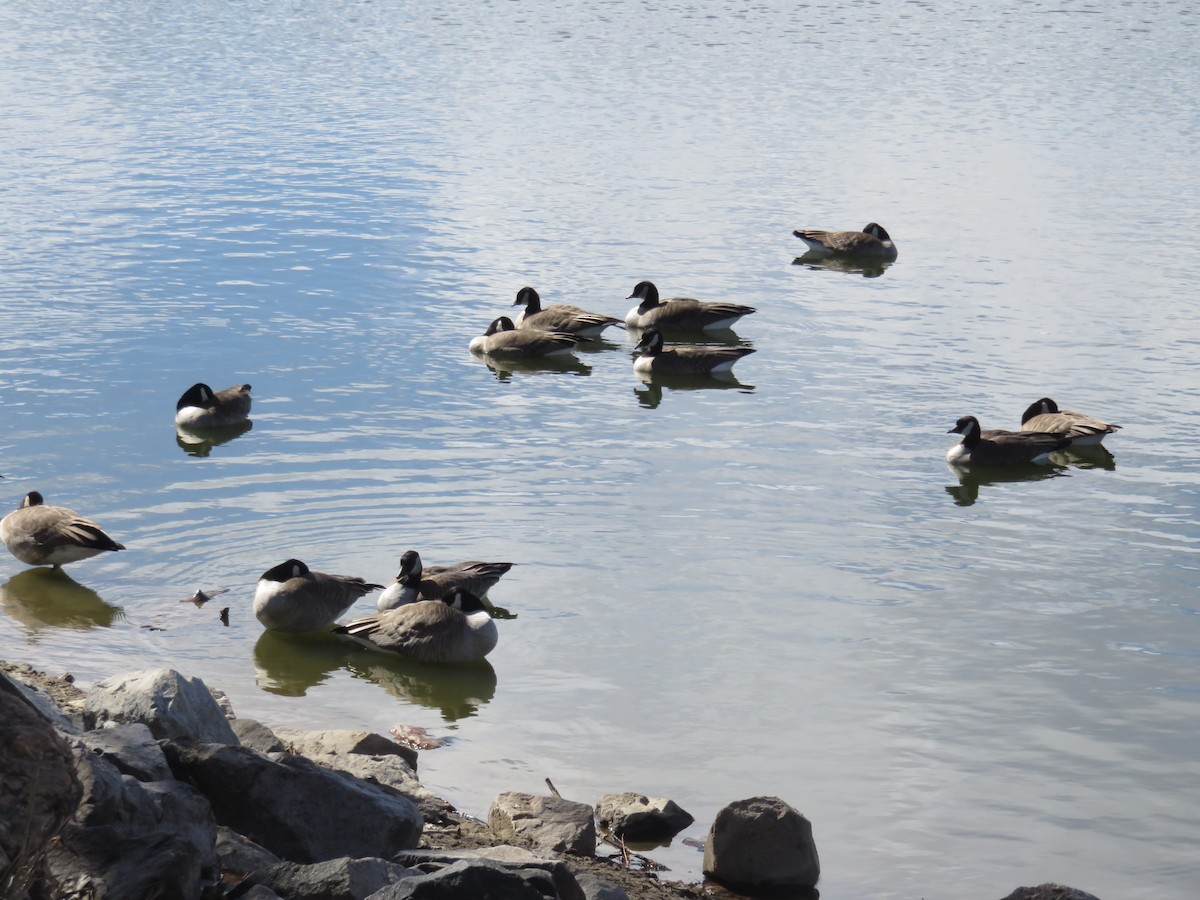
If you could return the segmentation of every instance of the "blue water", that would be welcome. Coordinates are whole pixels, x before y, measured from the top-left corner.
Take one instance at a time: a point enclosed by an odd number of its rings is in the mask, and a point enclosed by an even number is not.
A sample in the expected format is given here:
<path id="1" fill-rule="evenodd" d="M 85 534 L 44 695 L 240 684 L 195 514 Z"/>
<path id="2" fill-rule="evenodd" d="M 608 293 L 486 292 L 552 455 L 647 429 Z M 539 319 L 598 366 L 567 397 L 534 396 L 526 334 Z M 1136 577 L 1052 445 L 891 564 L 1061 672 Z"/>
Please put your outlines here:
<path id="1" fill-rule="evenodd" d="M 0 475 L 0 508 L 14 508 L 29 489 L 95 518 L 130 549 L 69 567 L 66 582 L 0 558 L 0 657 L 73 672 L 83 684 L 123 670 L 168 664 L 226 691 L 239 714 L 299 727 L 423 727 L 452 741 L 421 756 L 422 779 L 476 815 L 502 790 L 543 791 L 546 776 L 574 800 L 627 789 L 671 797 L 695 815 L 697 839 L 726 801 L 777 794 L 812 818 L 827 898 L 1003 896 L 1018 885 L 1058 880 L 1106 897 L 1192 898 L 1198 878 L 1200 619 L 1196 614 L 1200 279 L 1196 267 L 1197 15 L 1190 5 L 882 4 L 321 4 L 144 6 L 25 4 L 0 8 Z M 438 673 L 347 653 L 338 642 L 265 636 L 248 607 L 259 574 L 292 555 L 322 570 L 388 581 L 411 546 L 429 561 L 515 560 L 492 599 L 512 612 L 486 668 Z M 566 373 L 494 372 L 465 348 L 527 283 L 556 301 L 624 317 L 633 284 L 648 277 L 673 294 L 755 305 L 736 335 L 753 348 L 732 386 L 646 385 L 632 374 L 632 338 L 616 331 Z M 960 482 L 942 460 L 959 415 L 1014 429 L 1028 403 L 1042 395 L 1124 425 L 1103 455 L 1025 478 Z M 182 443 L 171 424 L 175 400 L 193 382 L 254 384 L 253 429 L 217 447 Z M 876 277 L 801 263 L 794 227 L 857 228 L 878 220 L 900 246 L 899 260 Z M 700 853 L 680 841 L 655 853 L 679 878 L 699 879 Z M 201 608 L 185 601 L 199 588 L 226 591 Z"/>

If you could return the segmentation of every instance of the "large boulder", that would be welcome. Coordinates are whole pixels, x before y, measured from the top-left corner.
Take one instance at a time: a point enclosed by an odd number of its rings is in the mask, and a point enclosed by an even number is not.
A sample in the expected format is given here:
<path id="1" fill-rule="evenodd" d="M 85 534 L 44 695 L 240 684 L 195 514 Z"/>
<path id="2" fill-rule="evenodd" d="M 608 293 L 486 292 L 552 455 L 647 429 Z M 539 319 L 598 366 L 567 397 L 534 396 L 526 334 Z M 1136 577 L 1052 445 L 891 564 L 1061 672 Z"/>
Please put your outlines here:
<path id="1" fill-rule="evenodd" d="M 376 733 L 363 730 L 329 730 L 315 731 L 278 727 L 272 730 L 289 752 L 312 758 L 323 755 L 399 756 L 416 774 L 418 756 L 417 751 Z"/>
<path id="2" fill-rule="evenodd" d="M 45 851 L 48 843 L 67 824 L 83 795 L 71 749 L 42 714 L 26 698 L 23 690 L 0 673 L 0 896 L 19 896 L 20 889 L 42 880 Z"/>
<path id="3" fill-rule="evenodd" d="M 48 870 L 57 887 L 54 897 L 64 900 L 127 897 L 197 897 L 218 878 L 215 850 L 216 824 L 205 798 L 189 786 L 175 780 L 144 782 L 120 773 L 112 763 L 88 750 L 76 750 L 76 763 L 85 794 L 72 821 L 64 828 L 48 855 Z"/>
<path id="4" fill-rule="evenodd" d="M 173 777 L 162 750 L 148 727 L 142 723 L 138 722 L 83 732 L 76 741 L 76 745 L 103 757 L 114 765 L 122 774 L 129 775 L 140 781 L 157 781 L 168 780 Z"/>
<path id="5" fill-rule="evenodd" d="M 567 863 L 560 859 L 548 859 L 537 855 L 524 848 L 502 844 L 486 848 L 450 850 L 418 849 L 405 851 L 393 857 L 393 861 L 427 872 L 442 870 L 460 862 L 482 862 L 520 875 L 527 880 L 551 886 L 548 890 L 560 900 L 589 900 L 579 881 L 579 877 Z"/>
<path id="6" fill-rule="evenodd" d="M 1019 887 L 1002 900 L 1099 900 L 1093 895 L 1081 890 L 1054 883 L 1046 883 L 1033 887 Z"/>
<path id="7" fill-rule="evenodd" d="M 97 682 L 87 694 L 85 709 L 96 717 L 98 725 L 105 722 L 128 723 L 139 722 L 145 724 L 157 739 L 237 744 L 238 739 L 217 702 L 203 682 L 197 678 L 186 678 L 175 670 L 163 668 L 124 674 Z"/>
<path id="8" fill-rule="evenodd" d="M 730 887 L 750 893 L 766 891 L 809 889 L 815 886 L 820 874 L 820 865 L 808 818 L 777 797 L 754 797 L 729 804 L 718 812 L 706 839 L 703 867 L 704 874 Z"/>
<path id="9" fill-rule="evenodd" d="M 502 841 L 514 838 L 530 842 L 537 848 L 554 852 L 567 852 L 585 856 L 594 856 L 596 848 L 596 832 L 593 809 L 589 805 L 554 797 L 540 796 L 517 792 L 507 792 L 499 795 L 489 809 L 488 824 L 494 834 Z"/>
<path id="10" fill-rule="evenodd" d="M 632 792 L 603 795 L 597 803 L 596 812 L 601 826 L 625 841 L 642 842 L 654 842 L 667 841 L 694 822 L 694 817 L 667 798 L 651 798 Z"/>
<path id="11" fill-rule="evenodd" d="M 362 781 L 345 773 L 325 769 L 302 757 L 283 754 L 268 756 L 248 748 L 213 744 L 184 745 L 167 742 L 163 746 L 175 777 L 193 784 L 208 798 L 218 822 L 253 838 L 281 859 L 309 863 L 346 856 L 354 858 L 373 856 L 387 858 L 400 850 L 417 846 L 423 825 L 418 809 L 409 800 L 387 786 Z"/>
<path id="12" fill-rule="evenodd" d="M 350 774 L 357 778 L 391 787 L 406 797 L 418 807 L 425 821 L 441 821 L 453 807 L 445 800 L 421 784 L 416 775 L 402 757 L 395 755 L 369 756 L 355 753 L 340 754 L 322 753 L 303 753 L 305 757 L 325 768 Z"/>
<path id="13" fill-rule="evenodd" d="M 551 886 L 541 879 L 550 877 L 540 870 L 530 870 L 527 877 L 484 860 L 462 860 L 449 866 L 418 877 L 406 878 L 371 895 L 370 900 L 463 900 L 467 898 L 486 898 L 490 900 L 545 900 L 549 897 L 557 897 Z"/>
<path id="14" fill-rule="evenodd" d="M 275 893 L 290 900 L 362 900 L 389 885 L 397 883 L 404 878 L 424 874 L 418 870 L 412 870 L 379 858 L 352 859 L 343 857 L 318 863 L 307 864 L 280 862 L 250 874 L 239 886 L 239 891 L 258 884 L 268 887 Z M 230 896 L 234 898 L 241 896 L 238 891 Z"/>

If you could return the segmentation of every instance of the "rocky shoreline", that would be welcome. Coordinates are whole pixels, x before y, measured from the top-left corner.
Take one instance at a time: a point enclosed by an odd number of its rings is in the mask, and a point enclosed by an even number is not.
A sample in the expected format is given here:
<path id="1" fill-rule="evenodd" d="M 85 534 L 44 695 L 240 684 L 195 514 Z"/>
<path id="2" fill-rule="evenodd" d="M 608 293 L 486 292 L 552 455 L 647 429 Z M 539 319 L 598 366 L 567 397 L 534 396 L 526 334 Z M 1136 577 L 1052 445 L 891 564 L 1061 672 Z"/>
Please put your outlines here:
<path id="1" fill-rule="evenodd" d="M 598 852 L 596 817 L 611 835 L 675 834 L 692 819 L 671 802 L 628 794 L 603 797 L 596 808 L 557 797 L 508 793 L 496 798 L 486 823 L 464 816 L 421 784 L 416 774 L 416 749 L 372 732 L 272 729 L 254 720 L 238 718 L 220 693 L 171 669 L 156 669 L 103 680 L 84 693 L 66 676 L 52 677 L 25 665 L 0 662 L 0 897 L 18 900 L 100 900 L 104 898 L 250 898 L 254 900 L 381 900 L 488 897 L 497 900 L 664 900 L 738 896 L 719 882 L 757 896 L 815 898 L 820 870 L 808 820 L 777 798 L 753 798 L 728 805 L 716 816 L 705 846 L 705 872 L 721 879 L 695 884 L 665 880 L 620 846 Z M 1004 900 L 1096 900 L 1085 892 L 1050 884 L 1016 890 Z"/>

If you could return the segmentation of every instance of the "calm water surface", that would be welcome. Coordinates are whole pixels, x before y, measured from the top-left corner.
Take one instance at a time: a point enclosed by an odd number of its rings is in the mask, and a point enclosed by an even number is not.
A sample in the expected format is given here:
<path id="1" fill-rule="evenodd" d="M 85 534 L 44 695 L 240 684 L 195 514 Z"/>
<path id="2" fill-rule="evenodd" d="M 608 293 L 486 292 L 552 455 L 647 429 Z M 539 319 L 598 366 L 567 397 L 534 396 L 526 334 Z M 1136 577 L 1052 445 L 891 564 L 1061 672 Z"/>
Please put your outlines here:
<path id="1" fill-rule="evenodd" d="M 452 742 L 421 757 L 424 781 L 476 815 L 502 790 L 544 791 L 544 778 L 580 801 L 625 789 L 672 797 L 696 816 L 695 839 L 725 802 L 761 793 L 779 795 L 811 817 L 823 864 L 822 895 L 836 899 L 1000 897 L 1018 885 L 1060 880 L 1105 897 L 1194 898 L 1200 877 L 1200 607 L 1197 603 L 1200 368 L 1197 14 L 1192 3 L 573 4 L 117 3 L 17 3 L 0 7 L 0 474 L 0 507 L 13 508 L 28 489 L 96 518 L 130 549 L 70 567 L 67 578 L 0 559 L 0 655 L 91 680 L 138 667 L 170 665 L 228 692 L 238 713 L 280 725 L 368 728 L 420 725 Z M 486 667 L 440 672 L 349 652 L 333 639 L 264 635 L 248 607 L 258 575 L 291 555 L 319 569 L 387 581 L 410 546 L 433 562 L 475 558 L 517 561 L 492 598 L 514 613 Z M 644 385 L 631 373 L 631 338 L 617 331 L 564 373 L 493 372 L 465 347 L 529 283 L 545 299 L 623 316 L 633 284 L 647 277 L 665 292 L 756 305 L 737 337 L 755 348 L 732 386 Z M 1017 478 L 958 479 L 943 463 L 950 425 L 964 413 L 1003 428 L 1043 394 L 1125 425 L 1104 455 Z M 194 381 L 254 384 L 253 429 L 215 447 L 181 442 L 172 425 L 174 400 Z M 875 276 L 800 263 L 793 227 L 859 227 L 879 220 L 899 243 L 899 262 Z M 699 878 L 700 853 L 680 841 L 656 853 L 681 878 Z M 185 600 L 198 588 L 228 591 L 200 609 Z"/>

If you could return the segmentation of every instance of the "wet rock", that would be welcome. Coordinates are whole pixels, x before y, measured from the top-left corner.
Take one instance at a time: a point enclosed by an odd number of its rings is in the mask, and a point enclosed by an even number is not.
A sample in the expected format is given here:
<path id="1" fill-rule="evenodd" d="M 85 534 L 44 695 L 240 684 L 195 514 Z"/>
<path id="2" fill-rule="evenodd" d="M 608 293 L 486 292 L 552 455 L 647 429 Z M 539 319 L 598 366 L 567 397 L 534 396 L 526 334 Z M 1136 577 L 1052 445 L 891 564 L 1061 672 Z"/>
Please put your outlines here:
<path id="1" fill-rule="evenodd" d="M 548 900 L 554 893 L 546 894 L 535 884 L 518 874 L 508 871 L 496 864 L 481 860 L 474 861 L 462 860 L 451 865 L 417 877 L 407 878 L 370 895 L 369 900 L 462 900 L 466 898 L 487 898 L 491 900 Z"/>
<path id="2" fill-rule="evenodd" d="M 566 852 L 593 857 L 596 849 L 596 833 L 593 809 L 589 805 L 554 797 L 539 796 L 517 792 L 507 792 L 499 795 L 493 803 L 488 814 L 488 825 L 500 840 L 518 839 L 531 842 L 537 848 L 554 852 Z"/>
<path id="3" fill-rule="evenodd" d="M 820 866 L 810 823 L 805 817 L 777 797 L 755 797 L 729 804 L 718 812 L 706 839 L 703 868 L 704 873 L 727 886 L 747 892 L 812 888 L 819 878 Z"/>
<path id="4" fill-rule="evenodd" d="M 1047 883 L 1033 887 L 1020 887 L 1002 900 L 1099 900 L 1093 895 L 1081 890 L 1054 883 Z"/>
<path id="5" fill-rule="evenodd" d="M 203 682 L 197 678 L 186 678 L 175 670 L 163 668 L 129 673 L 97 682 L 88 693 L 85 702 L 85 710 L 97 717 L 97 722 L 144 723 L 157 739 L 188 740 L 229 744 L 237 744 L 238 740 L 222 710 Z"/>
<path id="6" fill-rule="evenodd" d="M 197 897 L 218 878 L 215 850 L 216 825 L 206 800 L 189 786 L 176 781 L 141 782 L 131 776 L 121 774 L 111 762 L 84 749 L 74 754 L 84 794 L 72 821 L 64 828 L 48 855 L 48 870 L 58 886 L 54 897 L 66 900 L 100 897 Z"/>
<path id="7" fill-rule="evenodd" d="M 417 844 L 422 830 L 422 819 L 414 804 L 391 788 L 362 781 L 344 773 L 325 769 L 302 757 L 280 754 L 267 756 L 249 748 L 211 744 L 185 745 L 167 742 L 163 747 L 175 777 L 191 782 L 208 798 L 218 822 L 257 842 L 284 860 L 309 863 L 342 857 L 388 856 Z"/>
<path id="8" fill-rule="evenodd" d="M 601 797 L 596 808 L 600 825 L 625 841 L 644 842 L 654 842 L 667 841 L 694 822 L 694 818 L 671 800 L 664 798 L 649 798 L 638 793 L 627 792 L 615 794 L 608 794 Z"/>
<path id="9" fill-rule="evenodd" d="M 345 857 L 312 864 L 280 862 L 252 874 L 229 895 L 231 899 L 240 897 L 243 884 L 247 890 L 254 885 L 266 886 L 276 894 L 289 900 L 362 900 L 389 885 L 395 884 L 405 877 L 419 876 L 423 873 L 377 858 L 350 859 Z"/>
<path id="10" fill-rule="evenodd" d="M 322 755 L 333 754 L 375 756 L 395 755 L 401 757 L 415 774 L 417 767 L 418 755 L 416 751 L 381 735 L 363 730 L 336 730 L 310 731 L 287 728 L 277 728 L 273 730 L 290 752 L 311 758 Z"/>
<path id="11" fill-rule="evenodd" d="M 241 878 L 257 870 L 266 868 L 279 862 L 279 858 L 268 850 L 226 826 L 218 826 L 215 851 L 222 874 Z"/>
<path id="12" fill-rule="evenodd" d="M 286 748 L 283 743 L 271 729 L 257 720 L 249 718 L 237 718 L 230 720 L 230 725 L 241 744 L 264 753 L 285 752 Z"/>
<path id="13" fill-rule="evenodd" d="M 76 773 L 75 758 L 70 748 L 39 709 L 34 706 L 15 682 L 0 673 L 0 894 L 19 896 L 19 890 L 42 880 L 46 845 L 70 820 L 82 794 L 82 789 Z"/>
<path id="14" fill-rule="evenodd" d="M 157 781 L 168 780 L 173 777 L 160 747 L 147 726 L 138 722 L 87 731 L 79 736 L 77 745 L 104 758 L 115 766 L 122 774 L 129 775 L 140 781 Z"/>

